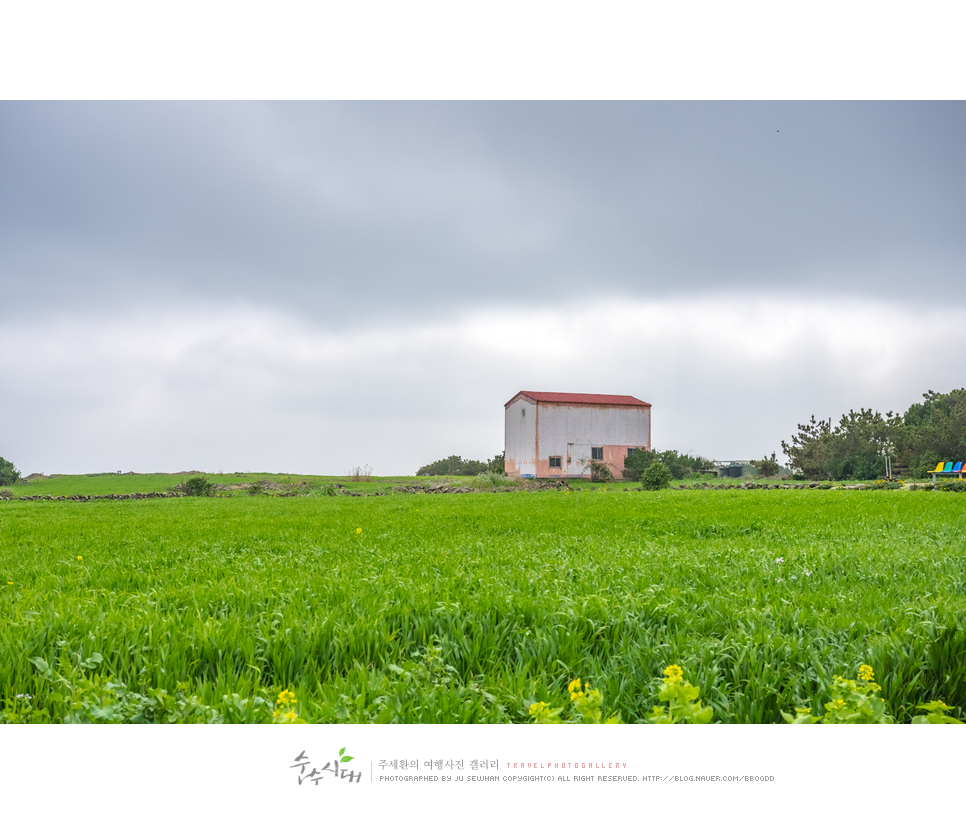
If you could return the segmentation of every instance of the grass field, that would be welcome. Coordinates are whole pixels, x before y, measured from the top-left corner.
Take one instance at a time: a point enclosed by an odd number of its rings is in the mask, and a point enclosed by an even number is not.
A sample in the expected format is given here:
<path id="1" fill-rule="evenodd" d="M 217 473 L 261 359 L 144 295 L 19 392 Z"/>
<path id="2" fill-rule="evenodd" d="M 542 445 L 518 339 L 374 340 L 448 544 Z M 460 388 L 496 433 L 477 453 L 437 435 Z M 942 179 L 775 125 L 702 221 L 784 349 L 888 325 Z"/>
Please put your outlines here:
<path id="1" fill-rule="evenodd" d="M 188 473 L 55 475 L 34 480 L 30 483 L 0 488 L 0 493 L 7 493 L 14 498 L 46 496 L 56 497 L 81 495 L 100 496 L 109 494 L 164 493 L 195 476 L 201 476 L 221 488 L 215 495 L 226 496 L 230 491 L 255 483 L 270 482 L 278 487 L 276 494 L 287 491 L 309 493 L 337 486 L 360 493 L 384 493 L 398 487 L 427 486 L 442 483 L 457 487 L 473 484 L 475 477 L 439 477 L 425 476 L 369 477 L 301 475 L 281 473 L 197 473 Z M 704 486 L 736 487 L 750 483 L 750 479 L 717 479 L 712 476 L 693 475 L 687 479 L 671 481 L 670 487 L 695 489 Z M 568 486 L 573 489 L 618 491 L 640 488 L 637 482 L 621 481 L 603 484 L 581 479 L 568 479 Z M 765 479 L 758 482 L 779 483 L 797 486 L 797 482 L 780 482 Z M 825 486 L 850 484 L 853 482 L 826 482 Z"/>
<path id="2" fill-rule="evenodd" d="M 201 476 L 223 488 L 267 481 L 278 485 L 282 488 L 310 492 L 335 484 L 362 493 L 384 492 L 395 487 L 412 486 L 428 486 L 442 481 L 456 486 L 465 485 L 473 481 L 474 477 L 439 477 L 425 476 L 369 477 L 300 475 L 281 473 L 237 473 L 216 473 L 56 475 L 34 480 L 30 483 L 2 488 L 15 497 L 46 495 L 56 496 L 121 494 L 155 492 L 165 492 L 195 476 Z M 577 489 L 600 489 L 603 485 L 580 479 L 569 479 L 570 487 Z M 671 484 L 693 486 L 701 481 L 712 481 L 711 477 L 696 476 L 690 480 L 675 481 Z M 621 481 L 605 485 L 610 489 L 638 488 L 638 483 Z"/>
<path id="3" fill-rule="evenodd" d="M 297 716 L 309 722 L 526 722 L 533 702 L 564 706 L 569 682 L 577 676 L 602 691 L 605 708 L 632 722 L 643 721 L 656 703 L 664 667 L 679 664 L 719 722 L 773 724 L 800 705 L 821 714 L 836 674 L 854 678 L 861 664 L 873 666 L 889 714 L 908 723 L 918 704 L 941 698 L 962 719 L 966 702 L 966 498 L 956 493 L 884 491 L 643 491 L 585 487 L 576 491 L 391 495 L 381 498 L 296 497 L 192 498 L 112 502 L 0 502 L 0 719 L 11 721 L 271 721 L 278 693 L 293 691 Z M 50 479 L 22 489 L 48 490 L 66 479 Z"/>

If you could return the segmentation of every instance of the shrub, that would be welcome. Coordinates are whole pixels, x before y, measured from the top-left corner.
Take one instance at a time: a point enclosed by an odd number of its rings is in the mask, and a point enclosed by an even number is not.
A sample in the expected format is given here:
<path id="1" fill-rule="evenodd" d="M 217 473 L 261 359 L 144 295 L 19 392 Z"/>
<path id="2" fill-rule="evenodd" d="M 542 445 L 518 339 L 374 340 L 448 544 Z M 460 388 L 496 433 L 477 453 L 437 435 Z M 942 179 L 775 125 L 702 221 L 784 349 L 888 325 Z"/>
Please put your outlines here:
<path id="1" fill-rule="evenodd" d="M 614 482 L 615 478 L 609 466 L 603 461 L 598 459 L 594 459 L 589 462 L 589 466 L 591 471 L 591 480 L 597 482 Z"/>
<path id="2" fill-rule="evenodd" d="M 20 478 L 20 472 L 14 467 L 13 463 L 0 457 L 0 485 L 12 485 L 17 483 Z"/>
<path id="3" fill-rule="evenodd" d="M 865 488 L 871 490 L 878 490 L 882 489 L 887 490 L 893 490 L 902 489 L 904 486 L 904 481 L 900 480 L 896 480 L 878 479 L 878 480 L 868 483 Z"/>
<path id="4" fill-rule="evenodd" d="M 214 491 L 214 484 L 210 482 L 204 477 L 194 477 L 184 482 L 184 492 L 190 496 L 211 496 Z"/>
<path id="5" fill-rule="evenodd" d="M 966 492 L 966 480 L 951 479 L 937 481 L 935 488 L 937 490 L 951 492 Z"/>
<path id="6" fill-rule="evenodd" d="M 647 467 L 640 477 L 640 482 L 644 490 L 655 490 L 667 488 L 672 478 L 672 473 L 668 466 L 659 461 L 655 461 Z"/>
<path id="7" fill-rule="evenodd" d="M 248 494 L 253 496 L 262 494 L 265 492 L 265 488 L 259 483 L 255 482 L 250 484 L 247 489 Z"/>

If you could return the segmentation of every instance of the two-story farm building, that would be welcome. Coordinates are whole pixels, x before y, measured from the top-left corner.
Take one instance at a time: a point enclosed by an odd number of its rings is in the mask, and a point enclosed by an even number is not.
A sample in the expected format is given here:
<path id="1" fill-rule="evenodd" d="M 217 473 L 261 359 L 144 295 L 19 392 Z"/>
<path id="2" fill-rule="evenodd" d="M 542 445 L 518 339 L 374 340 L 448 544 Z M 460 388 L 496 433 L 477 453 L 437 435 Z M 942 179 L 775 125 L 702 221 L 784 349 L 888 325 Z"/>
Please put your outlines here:
<path id="1" fill-rule="evenodd" d="M 590 460 L 600 460 L 608 465 L 616 478 L 622 478 L 623 464 L 628 452 L 638 448 L 650 449 L 650 404 L 631 396 L 520 391 L 505 404 L 505 472 L 512 477 L 590 477 Z"/>

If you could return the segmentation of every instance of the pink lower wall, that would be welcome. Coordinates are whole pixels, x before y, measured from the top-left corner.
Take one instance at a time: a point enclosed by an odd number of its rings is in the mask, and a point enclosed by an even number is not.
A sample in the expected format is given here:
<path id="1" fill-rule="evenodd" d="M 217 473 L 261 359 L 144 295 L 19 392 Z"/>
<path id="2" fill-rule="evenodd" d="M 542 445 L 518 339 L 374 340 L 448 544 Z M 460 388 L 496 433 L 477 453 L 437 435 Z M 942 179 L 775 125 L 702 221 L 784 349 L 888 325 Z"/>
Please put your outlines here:
<path id="1" fill-rule="evenodd" d="M 617 480 L 623 480 L 623 467 L 629 445 L 603 445 L 604 462 L 608 465 Z M 549 458 L 537 458 L 535 466 L 537 478 L 590 478 L 589 467 L 584 474 L 570 473 L 566 472 L 567 468 L 566 458 L 563 459 L 564 468 L 550 468 L 549 463 Z M 570 464 L 571 469 L 576 465 Z"/>
<path id="2" fill-rule="evenodd" d="M 610 468 L 616 479 L 622 480 L 623 474 L 624 459 L 626 458 L 628 446 L 604 445 L 603 449 L 604 461 Z"/>
<path id="3" fill-rule="evenodd" d="M 558 478 L 571 477 L 564 474 L 560 468 L 549 468 L 549 458 L 537 458 L 535 466 L 536 470 L 535 474 L 537 478 Z"/>

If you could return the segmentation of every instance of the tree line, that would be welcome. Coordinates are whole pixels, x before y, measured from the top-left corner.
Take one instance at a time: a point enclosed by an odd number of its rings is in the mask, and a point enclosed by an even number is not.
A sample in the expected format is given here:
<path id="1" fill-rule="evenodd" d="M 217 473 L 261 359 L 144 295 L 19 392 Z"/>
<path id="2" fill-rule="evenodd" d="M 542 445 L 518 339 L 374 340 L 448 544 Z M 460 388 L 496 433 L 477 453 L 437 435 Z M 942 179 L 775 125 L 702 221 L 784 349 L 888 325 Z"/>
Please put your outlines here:
<path id="1" fill-rule="evenodd" d="M 485 462 L 463 458 L 457 455 L 453 455 L 447 458 L 436 461 L 419 468 L 416 473 L 417 476 L 434 476 L 438 475 L 461 476 L 471 476 L 486 472 L 504 473 L 504 464 L 505 454 L 501 453 Z"/>
<path id="2" fill-rule="evenodd" d="M 699 456 L 693 456 L 673 450 L 660 451 L 656 450 L 638 449 L 631 454 L 627 456 L 624 462 L 624 479 L 639 481 L 644 471 L 654 463 L 659 462 L 663 463 L 670 472 L 672 479 L 684 479 L 687 475 L 703 470 L 716 469 L 716 463 L 712 460 Z"/>
<path id="3" fill-rule="evenodd" d="M 913 476 L 921 478 L 940 461 L 966 461 L 966 389 L 956 389 L 948 393 L 926 392 L 921 403 L 913 403 L 904 414 L 888 412 L 884 415 L 870 409 L 849 412 L 833 427 L 831 420 L 817 420 L 813 415 L 807 423 L 798 425 L 798 431 L 789 442 L 781 443 L 794 471 L 811 478 L 848 479 L 875 479 L 885 475 L 887 453 L 893 466 L 907 467 Z"/>

